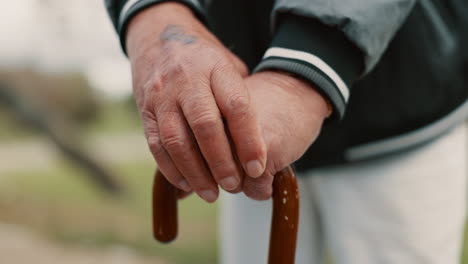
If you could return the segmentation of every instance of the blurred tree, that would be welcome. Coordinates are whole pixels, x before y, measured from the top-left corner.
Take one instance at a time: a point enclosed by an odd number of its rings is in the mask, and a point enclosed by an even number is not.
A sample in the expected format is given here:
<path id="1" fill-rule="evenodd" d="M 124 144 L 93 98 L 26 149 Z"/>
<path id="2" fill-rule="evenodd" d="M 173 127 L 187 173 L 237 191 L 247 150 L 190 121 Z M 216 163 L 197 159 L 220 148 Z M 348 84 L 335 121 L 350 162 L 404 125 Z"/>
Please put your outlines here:
<path id="1" fill-rule="evenodd" d="M 46 136 L 70 160 L 89 171 L 87 175 L 95 183 L 104 190 L 112 194 L 120 194 L 124 189 L 115 180 L 102 164 L 93 159 L 83 146 L 78 127 L 79 123 L 87 122 L 96 117 L 98 105 L 93 96 L 91 88 L 84 77 L 78 74 L 47 75 L 29 70 L 0 72 L 0 106 L 3 106 L 4 111 L 3 115 L 8 114 L 14 117 L 21 124 Z"/>
<path id="2" fill-rule="evenodd" d="M 18 70 L 0 71 L 0 79 L 4 84 L 6 89 L 12 89 L 12 92 L 16 97 L 21 98 L 21 101 L 38 109 L 50 116 L 60 116 L 65 119 L 80 122 L 90 121 L 98 115 L 98 103 L 94 96 L 92 89 L 85 77 L 79 73 L 42 73 L 28 69 L 20 69 Z"/>

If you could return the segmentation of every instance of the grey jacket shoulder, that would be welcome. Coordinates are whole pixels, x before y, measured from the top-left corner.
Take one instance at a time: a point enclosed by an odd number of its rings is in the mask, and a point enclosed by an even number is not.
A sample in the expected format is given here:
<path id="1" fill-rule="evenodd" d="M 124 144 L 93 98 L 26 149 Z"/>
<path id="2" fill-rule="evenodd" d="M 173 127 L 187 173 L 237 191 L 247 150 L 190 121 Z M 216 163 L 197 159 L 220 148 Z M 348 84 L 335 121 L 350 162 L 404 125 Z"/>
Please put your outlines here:
<path id="1" fill-rule="evenodd" d="M 358 47 L 362 51 L 365 56 L 365 72 L 370 71 L 377 63 L 393 37 L 404 22 L 417 1 L 415 0 L 349 0 L 345 1 L 341 0 L 277 0 L 274 9 L 272 17 L 275 26 L 283 13 L 290 13 L 315 19 L 329 26 L 336 27 L 346 35 L 348 39 Z"/>

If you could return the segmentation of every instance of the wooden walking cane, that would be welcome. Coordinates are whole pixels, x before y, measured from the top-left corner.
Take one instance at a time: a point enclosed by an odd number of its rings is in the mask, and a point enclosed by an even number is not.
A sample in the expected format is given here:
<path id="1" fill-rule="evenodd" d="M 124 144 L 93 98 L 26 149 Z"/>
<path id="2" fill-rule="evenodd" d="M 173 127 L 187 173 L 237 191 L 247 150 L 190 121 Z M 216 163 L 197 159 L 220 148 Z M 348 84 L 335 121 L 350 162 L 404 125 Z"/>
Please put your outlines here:
<path id="1" fill-rule="evenodd" d="M 273 186 L 273 209 L 268 264 L 294 264 L 299 217 L 299 193 L 296 178 L 291 166 L 275 174 Z M 168 182 L 159 170 L 156 172 L 153 189 L 153 232 L 155 239 L 161 242 L 167 243 L 175 239 L 178 231 L 177 214 L 177 189 Z"/>

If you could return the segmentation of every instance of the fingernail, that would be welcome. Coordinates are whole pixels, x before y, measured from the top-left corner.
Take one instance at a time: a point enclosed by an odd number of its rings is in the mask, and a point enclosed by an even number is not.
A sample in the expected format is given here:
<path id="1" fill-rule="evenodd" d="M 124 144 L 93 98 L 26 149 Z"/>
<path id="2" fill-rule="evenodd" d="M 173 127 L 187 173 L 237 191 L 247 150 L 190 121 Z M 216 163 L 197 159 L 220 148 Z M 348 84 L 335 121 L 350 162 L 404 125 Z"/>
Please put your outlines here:
<path id="1" fill-rule="evenodd" d="M 228 191 L 232 190 L 238 187 L 239 182 L 237 178 L 235 177 L 229 177 L 222 179 L 220 182 L 220 184 L 223 188 L 224 189 Z"/>
<path id="2" fill-rule="evenodd" d="M 260 161 L 256 160 L 253 160 L 246 163 L 246 171 L 249 176 L 255 178 L 259 177 L 263 174 L 264 170 L 264 169 Z"/>
<path id="3" fill-rule="evenodd" d="M 198 193 L 201 198 L 210 203 L 214 202 L 217 198 L 217 196 L 215 192 L 211 190 L 203 190 L 205 191 L 201 191 Z"/>
<path id="4" fill-rule="evenodd" d="M 187 181 L 185 180 L 183 180 L 179 182 L 179 187 L 183 190 L 187 192 L 190 192 L 191 190 L 191 189 Z"/>

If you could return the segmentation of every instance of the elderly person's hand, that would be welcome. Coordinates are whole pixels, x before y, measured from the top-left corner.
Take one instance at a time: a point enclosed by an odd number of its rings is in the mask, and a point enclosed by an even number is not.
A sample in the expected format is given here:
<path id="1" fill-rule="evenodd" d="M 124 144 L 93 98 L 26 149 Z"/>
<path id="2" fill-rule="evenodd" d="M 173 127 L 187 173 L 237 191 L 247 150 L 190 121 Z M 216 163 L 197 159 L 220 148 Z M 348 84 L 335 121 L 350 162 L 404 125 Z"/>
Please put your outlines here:
<path id="1" fill-rule="evenodd" d="M 274 175 L 301 157 L 318 136 L 323 122 L 330 113 L 327 103 L 321 95 L 308 83 L 284 73 L 268 71 L 254 74 L 245 80 L 251 97 L 267 148 L 267 161 L 265 173 L 259 178 L 245 177 L 243 184 L 243 191 L 248 197 L 258 200 L 268 199 L 272 193 L 272 184 Z"/>
<path id="2" fill-rule="evenodd" d="M 228 191 L 240 190 L 241 176 L 243 169 L 252 178 L 262 176 L 266 162 L 266 147 L 260 132 L 259 124 L 253 112 L 253 107 L 243 79 L 247 74 L 246 66 L 216 39 L 197 19 L 189 8 L 177 3 L 169 2 L 156 5 L 141 12 L 130 21 L 126 37 L 127 49 L 132 68 L 134 93 L 144 125 L 145 133 L 150 149 L 161 171 L 173 185 L 187 192 L 193 191 L 210 203 L 218 198 L 218 184 Z"/>

